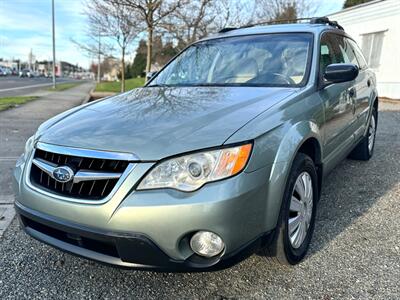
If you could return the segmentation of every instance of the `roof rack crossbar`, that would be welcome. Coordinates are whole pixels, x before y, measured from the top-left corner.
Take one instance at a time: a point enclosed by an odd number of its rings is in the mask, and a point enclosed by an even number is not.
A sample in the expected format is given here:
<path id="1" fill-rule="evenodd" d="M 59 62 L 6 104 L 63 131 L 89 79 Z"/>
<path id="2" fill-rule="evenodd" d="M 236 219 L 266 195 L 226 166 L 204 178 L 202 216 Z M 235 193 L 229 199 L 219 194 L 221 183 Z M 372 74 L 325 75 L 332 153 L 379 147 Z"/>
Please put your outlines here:
<path id="1" fill-rule="evenodd" d="M 337 21 L 332 21 L 327 17 L 315 17 L 310 19 L 310 24 L 325 24 L 329 25 L 333 27 L 335 27 L 341 30 L 345 30 L 344 29 L 341 25 L 339 25 Z"/>
<path id="2" fill-rule="evenodd" d="M 243 26 L 237 27 L 227 27 L 222 29 L 217 33 L 223 33 L 228 32 L 234 30 L 248 28 L 258 26 L 266 25 L 283 24 L 300 23 L 321 24 L 325 24 L 334 27 L 338 28 L 336 29 L 344 30 L 344 28 L 337 23 L 339 22 L 329 20 L 329 18 L 325 17 L 315 17 L 311 18 L 307 18 L 287 19 L 276 20 L 270 21 L 266 21 L 249 24 Z"/>

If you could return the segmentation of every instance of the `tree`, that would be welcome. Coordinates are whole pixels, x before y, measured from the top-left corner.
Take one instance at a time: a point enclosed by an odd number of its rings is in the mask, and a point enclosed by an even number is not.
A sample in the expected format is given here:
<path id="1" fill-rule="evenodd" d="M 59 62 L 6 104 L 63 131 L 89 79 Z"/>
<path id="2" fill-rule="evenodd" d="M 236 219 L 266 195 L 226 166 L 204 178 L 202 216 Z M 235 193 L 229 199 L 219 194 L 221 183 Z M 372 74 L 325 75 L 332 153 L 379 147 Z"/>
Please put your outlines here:
<path id="1" fill-rule="evenodd" d="M 146 42 L 145 40 L 141 40 L 137 49 L 135 58 L 132 65 L 131 70 L 132 77 L 134 77 L 143 76 L 145 71 L 146 66 L 147 48 Z"/>
<path id="2" fill-rule="evenodd" d="M 147 35 L 147 49 L 146 68 L 146 72 L 150 72 L 152 62 L 153 42 L 154 33 L 155 31 L 163 20 L 174 12 L 179 8 L 188 2 L 188 0 L 109 0 L 110 2 L 125 6 L 128 9 L 138 15 L 141 21 L 143 21 L 146 27 Z"/>
<path id="3" fill-rule="evenodd" d="M 97 64 L 95 65 L 97 69 L 93 69 L 91 65 L 92 73 L 97 73 L 97 82 L 101 82 L 101 57 L 104 57 L 110 54 L 114 49 L 110 44 L 105 41 L 103 41 L 104 39 L 101 32 L 94 32 L 90 27 L 86 34 L 86 39 L 83 43 L 72 38 L 71 40 L 78 48 L 84 52 L 90 57 L 97 57 Z"/>
<path id="4" fill-rule="evenodd" d="M 198 39 L 203 37 L 207 31 L 207 27 L 214 21 L 215 15 L 212 10 L 214 0 L 200 0 L 198 1 L 193 1 L 177 10 L 168 17 L 166 19 L 161 25 L 178 43 L 182 47 L 194 42 Z"/>
<path id="5" fill-rule="evenodd" d="M 154 64 L 161 66 L 165 65 L 167 62 L 179 52 L 172 42 L 168 42 L 163 41 L 161 34 L 154 37 L 153 46 L 152 60 Z M 141 40 L 137 49 L 135 57 L 131 66 L 130 65 L 129 74 L 133 77 L 144 76 L 145 74 L 147 51 L 146 40 Z"/>
<path id="6" fill-rule="evenodd" d="M 125 92 L 125 56 L 129 45 L 139 34 L 142 30 L 141 24 L 138 20 L 138 16 L 136 12 L 132 10 L 127 10 L 119 1 L 105 0 L 91 0 L 87 2 L 87 8 L 86 13 L 92 28 L 96 28 L 100 32 L 102 32 L 110 38 L 115 40 L 120 48 L 121 52 L 121 92 Z"/>
<path id="7" fill-rule="evenodd" d="M 159 51 L 154 51 L 154 61 L 158 63 L 161 67 L 162 66 L 168 63 L 173 57 L 179 53 L 179 51 L 174 45 L 172 42 L 167 42 L 163 44 Z"/>
<path id="8" fill-rule="evenodd" d="M 181 50 L 188 45 L 212 33 L 214 33 L 225 27 L 241 26 L 249 24 L 255 17 L 255 0 L 199 0 L 188 3 L 182 6 L 164 20 L 160 25 L 165 31 L 166 35 L 177 41 L 178 49 Z"/>
<path id="9" fill-rule="evenodd" d="M 264 21 L 279 21 L 294 20 L 298 18 L 302 18 L 307 17 L 314 14 L 317 9 L 317 5 L 314 1 L 300 0 L 258 0 L 256 6 L 257 4 L 257 19 Z"/>
<path id="10" fill-rule="evenodd" d="M 346 0 L 343 6 L 343 8 L 346 8 L 361 4 L 372 1 L 373 0 Z"/>

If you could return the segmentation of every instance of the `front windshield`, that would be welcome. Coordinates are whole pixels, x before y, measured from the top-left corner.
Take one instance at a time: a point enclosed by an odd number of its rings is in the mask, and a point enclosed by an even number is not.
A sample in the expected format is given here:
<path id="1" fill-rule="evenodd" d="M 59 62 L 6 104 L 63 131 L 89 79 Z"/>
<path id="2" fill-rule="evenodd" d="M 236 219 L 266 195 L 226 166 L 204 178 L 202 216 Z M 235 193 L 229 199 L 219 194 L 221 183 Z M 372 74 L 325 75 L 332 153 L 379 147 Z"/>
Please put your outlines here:
<path id="1" fill-rule="evenodd" d="M 214 39 L 197 43 L 189 47 L 161 71 L 148 86 L 279 86 L 288 87 L 304 85 L 307 81 L 312 35 L 305 33 L 286 33 L 282 34 L 270 34 L 234 37 Z"/>

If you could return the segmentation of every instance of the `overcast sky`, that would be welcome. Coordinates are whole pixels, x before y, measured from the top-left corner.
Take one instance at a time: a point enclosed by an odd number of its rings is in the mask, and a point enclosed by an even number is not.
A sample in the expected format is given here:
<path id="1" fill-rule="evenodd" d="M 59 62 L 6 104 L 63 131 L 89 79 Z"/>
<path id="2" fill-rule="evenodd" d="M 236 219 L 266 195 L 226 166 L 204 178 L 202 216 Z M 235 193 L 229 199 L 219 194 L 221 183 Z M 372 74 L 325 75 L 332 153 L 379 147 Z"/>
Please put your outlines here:
<path id="1" fill-rule="evenodd" d="M 26 62 L 31 48 L 37 60 L 52 60 L 51 35 L 51 0 L 0 0 L 0 58 L 7 59 L 18 58 Z M 83 13 L 84 6 L 82 4 L 81 0 L 55 0 L 56 22 L 56 59 L 65 61 L 85 67 L 89 66 L 91 59 L 80 52 L 70 39 L 83 40 L 86 26 L 86 19 Z M 310 0 L 317 3 L 317 10 L 316 15 L 322 16 L 340 10 L 343 5 L 344 0 Z"/>

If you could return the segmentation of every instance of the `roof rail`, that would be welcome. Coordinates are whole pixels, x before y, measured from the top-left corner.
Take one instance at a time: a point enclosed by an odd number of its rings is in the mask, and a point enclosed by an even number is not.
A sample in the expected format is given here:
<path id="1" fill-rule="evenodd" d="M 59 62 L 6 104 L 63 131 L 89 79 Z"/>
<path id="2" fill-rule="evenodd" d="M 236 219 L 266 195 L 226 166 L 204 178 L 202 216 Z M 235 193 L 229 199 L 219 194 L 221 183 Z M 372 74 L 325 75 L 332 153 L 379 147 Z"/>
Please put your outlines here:
<path id="1" fill-rule="evenodd" d="M 240 28 L 234 27 L 225 27 L 218 31 L 218 33 L 223 33 L 238 29 Z"/>
<path id="2" fill-rule="evenodd" d="M 330 26 L 335 27 L 341 30 L 344 30 L 343 27 L 338 24 L 338 22 L 329 20 L 329 18 L 325 17 L 314 17 L 312 18 L 303 18 L 291 19 L 287 19 L 268 21 L 259 22 L 246 25 L 238 27 L 227 27 L 222 29 L 217 33 L 223 33 L 228 32 L 234 30 L 253 27 L 258 26 L 266 25 L 285 24 L 299 23 L 320 24 L 325 24 Z"/>
<path id="3" fill-rule="evenodd" d="M 341 25 L 339 25 L 337 21 L 332 21 L 327 17 L 315 17 L 310 19 L 310 24 L 325 24 L 329 25 L 333 27 L 335 27 L 341 30 L 345 30 L 344 29 Z"/>

